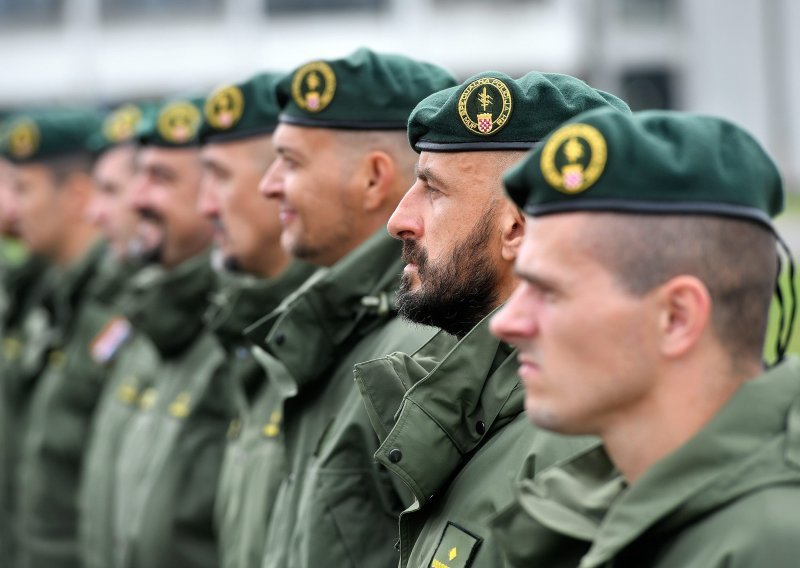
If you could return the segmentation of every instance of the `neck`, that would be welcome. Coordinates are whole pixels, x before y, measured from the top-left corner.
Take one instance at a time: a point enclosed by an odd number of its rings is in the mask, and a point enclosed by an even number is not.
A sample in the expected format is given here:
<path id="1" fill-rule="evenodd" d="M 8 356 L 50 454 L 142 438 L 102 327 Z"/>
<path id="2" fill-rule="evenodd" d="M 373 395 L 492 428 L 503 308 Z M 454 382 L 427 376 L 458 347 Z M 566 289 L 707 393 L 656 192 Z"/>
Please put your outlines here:
<path id="1" fill-rule="evenodd" d="M 682 446 L 702 430 L 705 426 L 733 396 L 744 381 L 760 374 L 760 364 L 752 366 L 738 376 L 732 376 L 729 365 L 722 366 L 712 364 L 703 366 L 674 363 L 661 381 L 636 405 L 626 412 L 616 412 L 599 433 L 611 459 L 627 481 L 632 485 L 651 467 Z"/>
<path id="2" fill-rule="evenodd" d="M 97 230 L 89 224 L 82 222 L 77 222 L 61 240 L 60 247 L 54 259 L 55 263 L 63 267 L 69 266 L 85 255 L 98 238 Z"/>
<path id="3" fill-rule="evenodd" d="M 291 260 L 290 256 L 280 247 L 280 241 L 277 241 L 277 247 L 271 247 L 266 255 L 253 272 L 257 276 L 264 278 L 274 278 L 280 275 L 288 266 Z"/>

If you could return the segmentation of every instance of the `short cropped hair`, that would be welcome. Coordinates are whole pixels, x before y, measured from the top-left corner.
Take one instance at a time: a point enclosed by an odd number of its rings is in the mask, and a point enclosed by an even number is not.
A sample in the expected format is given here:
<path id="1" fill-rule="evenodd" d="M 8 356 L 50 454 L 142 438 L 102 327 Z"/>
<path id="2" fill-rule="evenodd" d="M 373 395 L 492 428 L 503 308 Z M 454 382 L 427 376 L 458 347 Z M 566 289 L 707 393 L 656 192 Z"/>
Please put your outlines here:
<path id="1" fill-rule="evenodd" d="M 590 242 L 595 259 L 611 272 L 625 290 L 636 296 L 641 296 L 674 277 L 681 275 L 694 275 L 706 285 L 712 300 L 711 325 L 716 336 L 729 353 L 733 363 L 762 357 L 770 306 L 775 286 L 778 263 L 775 235 L 767 228 L 754 222 L 740 219 L 701 215 L 656 215 L 604 213 L 593 215 L 588 231 L 597 233 L 581 236 Z"/>

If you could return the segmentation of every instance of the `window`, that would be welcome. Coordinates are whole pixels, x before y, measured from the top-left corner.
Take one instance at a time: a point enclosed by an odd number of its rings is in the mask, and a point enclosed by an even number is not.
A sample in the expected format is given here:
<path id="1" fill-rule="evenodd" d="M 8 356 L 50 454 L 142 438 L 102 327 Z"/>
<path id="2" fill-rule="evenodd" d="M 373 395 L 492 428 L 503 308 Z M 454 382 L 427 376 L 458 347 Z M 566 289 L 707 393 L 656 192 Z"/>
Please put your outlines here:
<path id="1" fill-rule="evenodd" d="M 265 0 L 265 6 L 267 13 L 272 15 L 279 14 L 301 14 L 313 11 L 329 11 L 350 10 L 371 11 L 376 12 L 385 9 L 389 4 L 389 0 Z"/>
<path id="2" fill-rule="evenodd" d="M 154 17 L 158 18 L 174 16 L 214 16 L 222 13 L 222 0 L 101 0 L 101 15 L 103 19 L 134 18 L 140 17 L 145 18 Z"/>
<path id="3" fill-rule="evenodd" d="M 648 109 L 675 109 L 674 90 L 674 82 L 673 73 L 665 68 L 650 68 L 648 69 L 632 69 L 623 73 L 621 79 L 621 95 L 633 111 Z"/>
<path id="4" fill-rule="evenodd" d="M 0 23 L 5 24 L 34 23 L 53 23 L 60 20 L 62 14 L 63 4 L 63 0 L 0 0 Z"/>

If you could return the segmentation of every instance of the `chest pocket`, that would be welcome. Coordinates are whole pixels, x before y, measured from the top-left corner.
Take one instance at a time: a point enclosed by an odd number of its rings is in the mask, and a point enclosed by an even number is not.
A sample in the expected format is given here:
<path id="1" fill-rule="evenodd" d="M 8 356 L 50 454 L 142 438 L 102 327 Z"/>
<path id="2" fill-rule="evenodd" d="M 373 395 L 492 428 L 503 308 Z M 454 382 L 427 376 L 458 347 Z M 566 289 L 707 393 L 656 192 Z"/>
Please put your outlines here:
<path id="1" fill-rule="evenodd" d="M 475 555 L 481 543 L 481 539 L 452 523 L 448 523 L 444 530 L 439 544 L 429 564 L 430 568 L 467 568 L 471 565 Z"/>

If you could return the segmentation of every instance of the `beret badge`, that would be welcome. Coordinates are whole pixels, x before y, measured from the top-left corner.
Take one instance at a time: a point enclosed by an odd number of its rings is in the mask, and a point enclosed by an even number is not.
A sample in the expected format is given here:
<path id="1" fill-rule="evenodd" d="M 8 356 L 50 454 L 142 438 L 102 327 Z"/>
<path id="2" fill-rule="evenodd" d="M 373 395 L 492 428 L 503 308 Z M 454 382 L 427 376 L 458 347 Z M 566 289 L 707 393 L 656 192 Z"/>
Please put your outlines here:
<path id="1" fill-rule="evenodd" d="M 474 81 L 465 88 L 458 101 L 458 113 L 464 125 L 473 133 L 484 136 L 496 134 L 507 122 L 512 110 L 512 97 L 509 89 L 505 83 L 499 79 L 491 77 L 484 77 Z"/>
<path id="2" fill-rule="evenodd" d="M 142 113 L 138 106 L 132 105 L 125 105 L 110 115 L 106 120 L 103 126 L 103 133 L 108 141 L 116 143 L 131 139 L 136 133 L 137 127 L 142 117 Z"/>
<path id="3" fill-rule="evenodd" d="M 38 127 L 32 120 L 24 119 L 15 124 L 8 133 L 7 144 L 9 153 L 15 158 L 20 159 L 24 159 L 33 155 L 38 150 L 40 137 Z"/>
<path id="4" fill-rule="evenodd" d="M 215 92 L 207 99 L 204 110 L 208 123 L 216 129 L 225 130 L 232 128 L 241 118 L 244 110 L 244 97 L 242 91 L 236 86 L 230 85 L 219 89 Z"/>
<path id="5" fill-rule="evenodd" d="M 292 96 L 297 106 L 308 112 L 315 113 L 320 112 L 329 105 L 334 96 L 336 88 L 336 77 L 332 69 L 327 63 L 319 61 L 307 64 L 300 68 L 295 74 L 292 81 Z"/>
<path id="6" fill-rule="evenodd" d="M 201 115 L 199 109 L 188 101 L 179 101 L 169 105 L 163 109 L 159 116 L 157 125 L 158 131 L 163 138 L 169 142 L 177 144 L 181 144 L 186 142 L 196 136 L 201 123 Z"/>
<path id="7" fill-rule="evenodd" d="M 562 127 L 552 135 L 543 148 L 540 161 L 541 170 L 547 183 L 560 192 L 568 194 L 575 194 L 583 192 L 596 182 L 604 170 L 607 158 L 607 147 L 605 139 L 597 129 L 587 124 L 578 123 Z"/>

